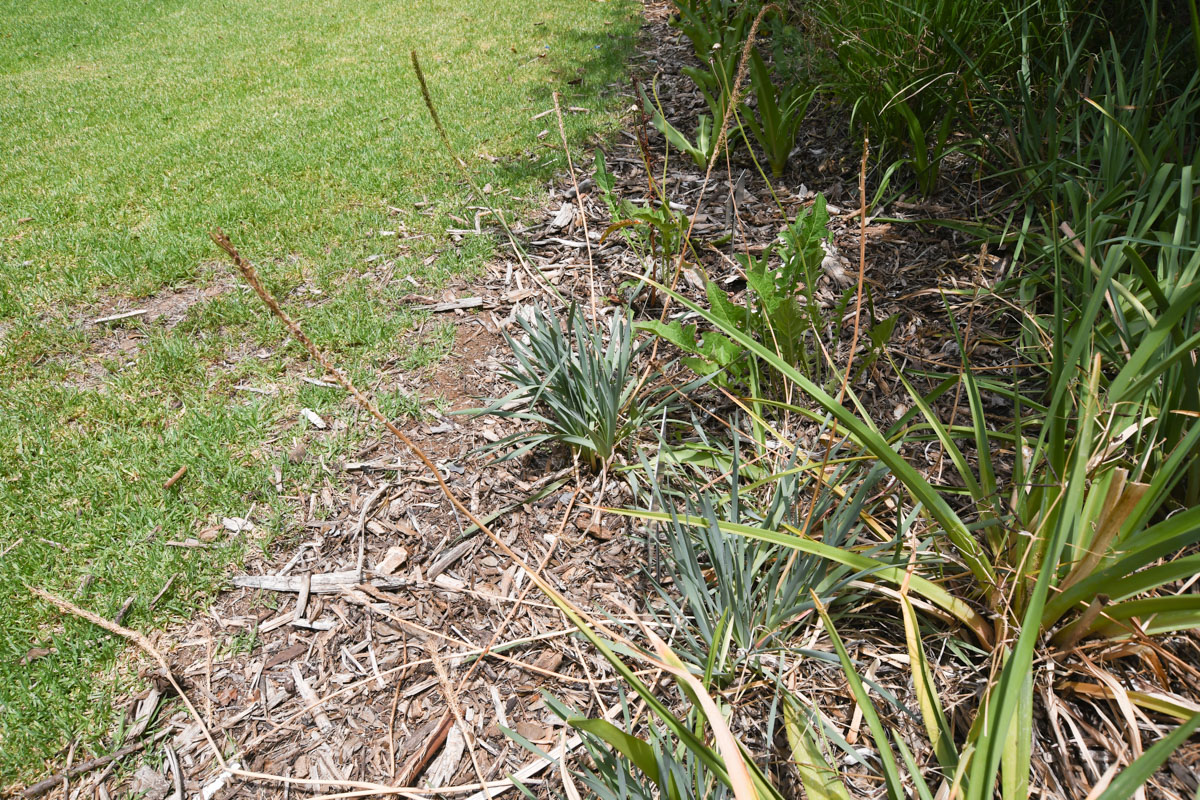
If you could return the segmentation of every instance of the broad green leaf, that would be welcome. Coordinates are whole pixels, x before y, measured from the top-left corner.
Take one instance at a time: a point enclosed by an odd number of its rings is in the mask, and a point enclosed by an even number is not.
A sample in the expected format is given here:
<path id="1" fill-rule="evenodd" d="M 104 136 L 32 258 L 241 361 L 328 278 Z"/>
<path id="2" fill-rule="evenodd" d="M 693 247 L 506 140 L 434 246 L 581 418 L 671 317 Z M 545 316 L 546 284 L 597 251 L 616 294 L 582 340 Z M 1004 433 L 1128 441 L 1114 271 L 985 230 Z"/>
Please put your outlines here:
<path id="1" fill-rule="evenodd" d="M 713 280 L 708 280 L 705 285 L 707 298 L 712 308 L 712 312 L 718 321 L 714 323 L 719 327 L 723 325 L 732 327 L 740 330 L 745 328 L 747 312 L 745 308 L 730 301 L 726 293 Z"/>
<path id="2" fill-rule="evenodd" d="M 852 800 L 849 793 L 837 772 L 829 763 L 817 742 L 810 733 L 810 726 L 794 699 L 788 695 L 784 701 L 784 725 L 791 751 L 792 763 L 796 766 L 807 800 Z"/>
<path id="3" fill-rule="evenodd" d="M 1001 763 L 1001 794 L 1004 800 L 1026 800 L 1029 796 L 1029 775 L 1030 775 L 1033 738 L 1033 690 L 1032 673 L 1029 673 L 1019 690 L 1020 694 L 1015 715 L 1015 723 L 1009 726 Z"/>
<path id="4" fill-rule="evenodd" d="M 913 681 L 923 722 L 931 745 L 943 769 L 951 773 L 957 767 L 958 757 L 954 747 L 952 731 L 944 714 L 932 672 L 921 643 L 918 621 L 913 605 L 906 594 L 901 594 L 901 609 Z"/>
<path id="5" fill-rule="evenodd" d="M 608 744 L 623 755 L 660 787 L 667 788 L 673 798 L 678 792 L 672 791 L 674 787 L 664 787 L 662 777 L 654 751 L 650 744 L 603 719 L 573 718 L 566 720 L 567 724 L 578 730 L 590 733 Z"/>
<path id="6" fill-rule="evenodd" d="M 816 608 L 831 638 L 840 661 L 850 689 L 872 735 L 883 769 L 886 788 L 890 800 L 905 800 L 906 796 L 897 763 L 891 747 L 890 740 L 876 711 L 832 622 L 817 595 L 813 593 L 812 598 Z"/>
<path id="7" fill-rule="evenodd" d="M 669 323 L 664 323 L 658 320 L 636 322 L 636 329 L 647 331 L 654 334 L 687 352 L 697 352 L 696 325 L 683 325 L 678 321 L 673 321 Z"/>

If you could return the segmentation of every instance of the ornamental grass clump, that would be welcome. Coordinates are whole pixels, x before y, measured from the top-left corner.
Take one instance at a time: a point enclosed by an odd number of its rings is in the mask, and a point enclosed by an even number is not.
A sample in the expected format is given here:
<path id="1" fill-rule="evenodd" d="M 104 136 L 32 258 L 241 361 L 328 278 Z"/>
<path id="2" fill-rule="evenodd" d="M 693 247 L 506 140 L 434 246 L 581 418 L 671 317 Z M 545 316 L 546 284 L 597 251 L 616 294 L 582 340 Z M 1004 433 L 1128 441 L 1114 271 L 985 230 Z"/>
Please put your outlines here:
<path id="1" fill-rule="evenodd" d="M 516 315 L 523 334 L 519 339 L 504 333 L 515 360 L 502 375 L 515 389 L 486 408 L 472 411 L 535 424 L 534 428 L 517 432 L 492 444 L 487 450 L 502 453 L 501 460 L 516 458 L 543 444 L 566 444 L 587 467 L 598 472 L 610 465 L 623 443 L 664 409 L 670 398 L 661 390 L 644 392 L 634 360 L 652 341 L 637 341 L 629 312 L 617 311 L 611 317 L 606 332 L 584 318 L 582 310 L 573 304 L 562 320 L 551 310 L 536 308 L 528 318 Z"/>

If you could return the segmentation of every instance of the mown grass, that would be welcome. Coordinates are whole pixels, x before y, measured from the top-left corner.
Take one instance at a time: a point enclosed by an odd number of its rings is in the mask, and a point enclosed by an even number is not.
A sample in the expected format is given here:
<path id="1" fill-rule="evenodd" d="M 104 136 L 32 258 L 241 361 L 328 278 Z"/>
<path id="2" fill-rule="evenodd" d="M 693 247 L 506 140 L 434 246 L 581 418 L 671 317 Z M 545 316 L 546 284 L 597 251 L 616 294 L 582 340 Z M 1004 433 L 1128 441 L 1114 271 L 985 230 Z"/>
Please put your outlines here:
<path id="1" fill-rule="evenodd" d="M 492 251 L 484 238 L 452 245 L 442 234 L 466 200 L 468 191 L 437 142 L 408 65 L 408 49 L 417 49 L 455 144 L 502 206 L 524 208 L 561 156 L 537 139 L 552 90 L 594 113 L 569 116 L 567 133 L 575 141 L 612 123 L 603 91 L 617 79 L 637 21 L 626 3 L 392 2 L 365 0 L 140 2 L 109 0 L 76 5 L 0 2 L 0 376 L 0 784 L 33 777 L 73 738 L 87 751 L 97 748 L 120 712 L 109 702 L 123 679 L 113 671 L 119 644 L 85 625 L 63 620 L 29 599 L 26 582 L 65 594 L 109 617 L 133 596 L 127 623 L 143 629 L 196 612 L 230 563 L 287 531 L 288 498 L 324 481 L 316 460 L 344 450 L 358 433 L 338 392 L 297 381 L 299 352 L 264 319 L 255 301 L 236 285 L 195 306 L 178 325 L 129 322 L 144 337 L 128 355 L 105 350 L 107 331 L 86 325 L 117 297 L 136 303 L 167 288 L 220 285 L 229 280 L 205 232 L 222 225 L 303 318 L 313 335 L 367 375 L 392 358 L 412 370 L 445 354 L 452 337 L 432 320 L 419 341 L 410 334 L 418 319 L 398 302 L 405 293 L 426 292 L 477 267 Z M 260 534 L 222 537 L 207 550 L 166 546 L 252 508 Z M 350 424 L 320 435 L 296 421 L 302 406 Z M 415 414 L 424 401 L 384 382 L 388 412 Z M 307 464 L 291 464 L 284 455 L 297 436 L 310 444 Z M 386 285 L 370 270 L 392 258 L 397 265 Z M 170 491 L 162 483 L 183 464 L 188 474 Z M 172 587 L 152 610 L 148 604 L 174 575 Z M 431 234 L 413 241 L 379 231 Z M 282 471 L 284 492 L 274 489 L 274 468 Z M 34 647 L 51 654 L 22 663 Z"/>

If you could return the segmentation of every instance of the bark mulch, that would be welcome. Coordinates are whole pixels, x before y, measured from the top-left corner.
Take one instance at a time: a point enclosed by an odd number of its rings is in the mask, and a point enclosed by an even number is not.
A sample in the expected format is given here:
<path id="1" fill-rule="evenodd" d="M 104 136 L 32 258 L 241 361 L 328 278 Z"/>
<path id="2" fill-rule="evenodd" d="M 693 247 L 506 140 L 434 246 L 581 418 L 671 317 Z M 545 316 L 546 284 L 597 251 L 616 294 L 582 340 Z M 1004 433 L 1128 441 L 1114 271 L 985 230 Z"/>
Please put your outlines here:
<path id="1" fill-rule="evenodd" d="M 409 794 L 479 798 L 517 793 L 506 777 L 514 773 L 532 787 L 559 774 L 507 735 L 508 730 L 556 757 L 580 742 L 546 707 L 546 693 L 590 716 L 615 716 L 620 707 L 615 673 L 508 560 L 453 510 L 430 475 L 399 443 L 380 438 L 329 467 L 323 487 L 296 500 L 286 536 L 235 575 L 207 612 L 156 639 L 231 765 L 277 778 L 251 780 L 222 773 L 198 721 L 163 700 L 169 689 L 161 679 L 129 703 L 128 743 L 148 728 L 156 732 L 140 768 L 134 755 L 70 782 L 70 797 L 140 793 L 157 800 L 177 791 L 205 798 L 333 795 L 371 785 L 416 787 Z M 859 219 L 858 150 L 836 110 L 817 106 L 803 130 L 787 177 L 768 186 L 746 157 L 721 162 L 710 178 L 681 156 L 663 160 L 664 146 L 626 86 L 631 109 L 626 128 L 604 149 L 621 197 L 648 201 L 661 188 L 682 214 L 694 217 L 693 241 L 710 242 L 679 277 L 679 289 L 699 300 L 705 275 L 736 293 L 745 288 L 735 255 L 762 253 L 787 221 L 822 192 L 829 202 L 833 235 L 819 292 L 828 309 L 857 281 L 860 238 L 865 236 L 865 281 L 872 319 L 897 318 L 888 350 L 898 369 L 924 387 L 924 373 L 956 373 L 961 363 L 956 327 L 976 370 L 1019 370 L 1009 347 L 1014 317 L 980 292 L 1004 273 L 1008 261 L 949 228 L 898 222 L 971 213 L 979 195 L 964 164 L 961 179 L 932 201 L 897 200 L 864 223 Z M 603 618 L 646 608 L 644 544 L 613 517 L 594 516 L 589 506 L 627 501 L 619 488 L 579 471 L 564 452 L 538 451 L 522 460 L 499 462 L 477 451 L 516 429 L 496 417 L 434 416 L 404 429 L 431 456 L 454 492 L 569 599 Z M 623 284 L 649 268 L 611 223 L 591 175 L 589 154 L 574 153 L 577 174 L 554 181 L 544 215 L 515 230 L 526 255 L 501 255 L 481 279 L 437 297 L 411 298 L 460 324 L 453 352 L 419 390 L 444 397 L 451 411 L 509 391 L 499 374 L 509 352 L 502 334 L 519 335 L 516 319 L 537 304 L 578 303 L 607 315 L 629 303 L 641 317 L 659 317 L 661 300 L 644 291 L 630 297 Z M 1077 689 L 1044 695 L 1048 711 L 1034 750 L 1047 796 L 1066 797 L 1095 782 L 1116 753 L 1128 758 L 1107 700 Z M 667 116 L 687 131 L 704 101 L 678 69 L 692 60 L 691 49 L 667 23 L 667 5 L 649 2 L 635 73 L 647 83 L 655 79 Z M 915 709 L 903 640 L 894 611 L 879 610 L 879 624 L 855 631 L 850 646 L 875 680 Z M 870 751 L 838 668 L 812 659 L 795 673 L 803 690 L 853 742 Z M 877 362 L 853 387 L 872 416 L 884 427 L 910 410 L 907 394 L 890 366 Z M 950 716 L 970 706 L 985 680 L 948 656 L 934 665 Z M 1194 792 L 1200 749 L 1190 745 L 1177 755 L 1152 791 L 1165 798 Z M 1132 683 L 1146 684 L 1138 659 L 1149 651 L 1093 652 Z M 786 757 L 753 720 L 742 733 L 750 750 L 778 761 Z M 765 719 L 765 696 L 733 687 L 741 718 Z M 947 478 L 941 452 L 933 447 L 906 453 L 936 479 Z M 945 395 L 937 410 L 946 422 L 969 419 L 965 398 Z M 1054 683 L 1098 684 L 1098 678 L 1075 660 Z M 914 722 L 893 717 L 920 759 L 930 755 Z M 415 377 L 397 372 L 379 375 L 374 389 L 411 388 Z M 1192 638 L 1169 642 L 1180 669 L 1197 656 Z M 878 781 L 864 772 L 858 777 L 864 797 L 879 794 Z M 703 400 L 719 414 L 732 407 L 716 394 Z M 834 358 L 846 363 L 848 332 Z M 796 435 L 816 446 L 817 428 Z M 1003 419 L 1003 401 L 992 397 L 992 408 Z"/>

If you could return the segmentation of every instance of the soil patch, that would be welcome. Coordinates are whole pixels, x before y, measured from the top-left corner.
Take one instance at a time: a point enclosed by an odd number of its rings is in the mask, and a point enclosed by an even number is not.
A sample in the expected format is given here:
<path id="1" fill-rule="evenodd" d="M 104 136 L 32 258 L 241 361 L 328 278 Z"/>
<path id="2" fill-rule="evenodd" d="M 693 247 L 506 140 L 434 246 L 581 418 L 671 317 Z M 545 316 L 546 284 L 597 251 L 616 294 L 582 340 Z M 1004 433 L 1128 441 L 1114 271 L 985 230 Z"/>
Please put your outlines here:
<path id="1" fill-rule="evenodd" d="M 76 310 L 68 316 L 71 324 L 85 331 L 89 344 L 83 353 L 68 360 L 68 383 L 78 388 L 102 391 L 110 372 L 108 364 L 115 362 L 121 367 L 131 364 L 138 356 L 146 337 L 145 326 L 159 326 L 166 330 L 172 329 L 182 321 L 193 307 L 219 296 L 230 290 L 233 284 L 228 276 L 223 277 L 205 286 L 189 286 L 165 290 L 145 298 L 109 298 L 99 305 Z"/>

